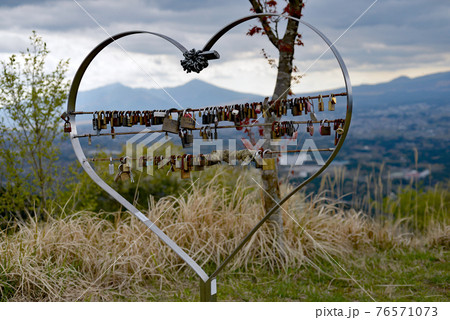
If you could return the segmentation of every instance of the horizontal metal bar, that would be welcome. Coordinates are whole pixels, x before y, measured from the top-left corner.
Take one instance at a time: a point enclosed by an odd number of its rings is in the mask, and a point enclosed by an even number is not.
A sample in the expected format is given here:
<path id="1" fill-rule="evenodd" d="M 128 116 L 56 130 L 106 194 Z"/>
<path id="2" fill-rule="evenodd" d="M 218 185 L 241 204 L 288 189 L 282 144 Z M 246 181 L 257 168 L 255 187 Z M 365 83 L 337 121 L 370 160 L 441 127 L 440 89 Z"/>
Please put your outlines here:
<path id="1" fill-rule="evenodd" d="M 290 153 L 311 152 L 330 152 L 334 151 L 334 148 L 320 148 L 316 149 L 302 149 L 296 150 L 276 151 L 268 151 L 266 152 L 270 154 L 274 154 L 279 153 L 277 154 L 286 153 Z M 120 158 L 115 157 L 117 158 L 88 158 L 87 160 L 91 162 L 102 162 L 119 161 L 123 160 L 124 157 L 118 157 Z M 137 158 L 127 157 L 127 159 L 134 161 L 140 160 Z M 205 156 L 209 154 L 203 154 Z M 161 157 L 165 158 L 164 156 Z"/>
<path id="2" fill-rule="evenodd" d="M 164 133 L 167 131 L 159 130 L 148 130 L 146 131 L 142 131 L 120 132 L 110 133 L 88 134 L 76 135 L 75 138 L 81 138 L 103 136 L 128 135 L 144 134 L 153 133 Z M 211 129 L 228 129 L 249 127 L 272 126 L 272 124 L 268 123 L 255 123 L 253 124 L 247 124 L 249 125 L 244 124 L 236 126 L 237 125 L 221 126 L 216 127 L 211 125 L 205 125 L 191 129 L 186 130 L 193 131 L 202 130 L 209 127 Z M 341 119 L 330 120 L 324 119 L 326 120 L 320 120 L 314 121 L 310 120 L 296 121 L 285 121 L 293 124 L 307 124 L 311 123 L 315 124 L 324 123 L 334 123 L 335 120 L 345 120 Z M 113 128 L 125 128 L 127 127 L 115 127 Z M 102 130 L 107 130 L 106 128 Z"/>

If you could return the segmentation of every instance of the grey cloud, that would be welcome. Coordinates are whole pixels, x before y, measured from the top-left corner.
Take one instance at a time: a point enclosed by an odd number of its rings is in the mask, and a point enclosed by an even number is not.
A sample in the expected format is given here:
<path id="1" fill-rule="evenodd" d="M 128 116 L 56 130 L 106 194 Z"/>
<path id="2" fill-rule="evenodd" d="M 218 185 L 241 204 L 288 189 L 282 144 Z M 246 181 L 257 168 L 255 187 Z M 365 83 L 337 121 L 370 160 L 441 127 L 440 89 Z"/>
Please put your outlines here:
<path id="1" fill-rule="evenodd" d="M 391 70 L 402 68 L 412 68 L 419 63 L 439 63 L 446 61 L 450 46 L 448 39 L 450 8 L 447 0 L 379 0 L 336 44 L 341 53 L 354 69 L 372 68 Z M 247 0 L 218 1 L 214 0 L 195 0 L 185 1 L 177 0 L 155 1 L 133 0 L 123 1 L 99 0 L 93 1 L 77 0 L 110 34 L 139 29 L 163 33 L 176 39 L 189 49 L 193 48 L 200 49 L 211 36 L 220 28 L 236 19 L 249 14 L 250 5 Z M 2 0 L 0 7 L 0 30 L 14 30 L 15 34 L 21 33 L 28 35 L 32 29 L 43 30 L 48 34 L 53 33 L 68 37 L 75 34 L 82 35 L 100 41 L 108 36 L 72 0 L 18 1 Z M 373 0 L 352 0 L 343 2 L 332 0 L 316 0 L 307 2 L 304 12 L 304 19 L 317 27 L 334 41 L 344 32 L 363 11 L 369 7 Z M 215 48 L 222 54 L 221 62 L 240 58 L 242 54 L 260 57 L 260 48 L 271 50 L 271 46 L 265 37 L 246 37 L 245 33 L 253 21 L 238 27 L 221 39 Z M 120 42 L 129 51 L 151 54 L 180 54 L 159 39 L 146 36 L 137 36 L 125 39 Z M 296 58 L 307 61 L 315 59 L 323 50 L 318 44 L 323 44 L 317 36 L 308 36 L 305 31 L 305 47 L 299 48 Z M 9 36 L 0 43 L 0 52 L 15 52 L 14 47 L 19 46 L 23 49 L 21 42 Z M 329 65 L 330 56 L 325 56 L 322 60 L 323 66 Z"/>

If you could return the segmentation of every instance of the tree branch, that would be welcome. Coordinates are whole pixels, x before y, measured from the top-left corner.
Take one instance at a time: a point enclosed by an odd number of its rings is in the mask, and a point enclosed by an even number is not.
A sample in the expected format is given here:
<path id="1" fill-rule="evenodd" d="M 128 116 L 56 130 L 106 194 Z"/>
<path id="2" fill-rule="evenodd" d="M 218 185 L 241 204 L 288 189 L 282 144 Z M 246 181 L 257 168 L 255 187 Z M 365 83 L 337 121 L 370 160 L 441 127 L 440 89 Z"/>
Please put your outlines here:
<path id="1" fill-rule="evenodd" d="M 271 27 L 266 17 L 260 17 L 259 19 L 262 25 L 264 31 L 268 37 L 271 43 L 278 49 L 279 42 L 279 38 L 276 36 Z M 261 5 L 258 0 L 249 0 L 256 14 L 257 13 L 264 13 L 264 11 Z"/>

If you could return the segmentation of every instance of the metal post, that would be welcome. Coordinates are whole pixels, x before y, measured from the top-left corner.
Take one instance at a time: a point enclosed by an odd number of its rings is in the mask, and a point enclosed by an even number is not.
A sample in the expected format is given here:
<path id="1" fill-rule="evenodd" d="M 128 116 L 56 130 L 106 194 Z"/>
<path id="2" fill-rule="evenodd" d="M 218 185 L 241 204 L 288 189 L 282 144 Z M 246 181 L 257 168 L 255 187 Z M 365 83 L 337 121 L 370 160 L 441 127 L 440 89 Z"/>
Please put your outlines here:
<path id="1" fill-rule="evenodd" d="M 205 282 L 201 280 L 200 281 L 200 301 L 203 302 L 217 302 L 217 285 L 216 278 L 210 278 Z"/>

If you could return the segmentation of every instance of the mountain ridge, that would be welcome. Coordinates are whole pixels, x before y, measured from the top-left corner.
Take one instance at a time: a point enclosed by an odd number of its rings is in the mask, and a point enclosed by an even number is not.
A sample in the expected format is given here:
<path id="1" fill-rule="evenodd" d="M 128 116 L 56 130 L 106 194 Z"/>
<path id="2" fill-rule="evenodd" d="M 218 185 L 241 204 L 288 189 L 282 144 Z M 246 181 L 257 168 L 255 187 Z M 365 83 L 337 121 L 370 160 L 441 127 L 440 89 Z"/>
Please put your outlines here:
<path id="1" fill-rule="evenodd" d="M 201 80 L 195 79 L 180 86 L 157 89 L 135 88 L 128 87 L 120 83 L 115 83 L 87 91 L 80 92 L 78 98 L 77 105 L 82 106 L 84 111 L 98 110 L 99 107 L 127 107 L 131 109 L 146 107 L 152 109 L 161 108 L 165 109 L 182 106 L 186 108 L 249 102 L 263 100 L 263 96 L 255 94 L 235 91 L 219 87 Z M 364 84 L 353 87 L 353 92 L 355 104 L 363 108 L 369 107 L 385 107 L 421 103 L 436 104 L 446 100 L 450 92 L 450 72 L 441 72 L 413 78 L 402 76 L 387 82 L 376 84 Z M 331 90 L 300 93 L 299 95 L 314 95 L 326 92 L 338 92 L 345 91 L 344 87 Z"/>

